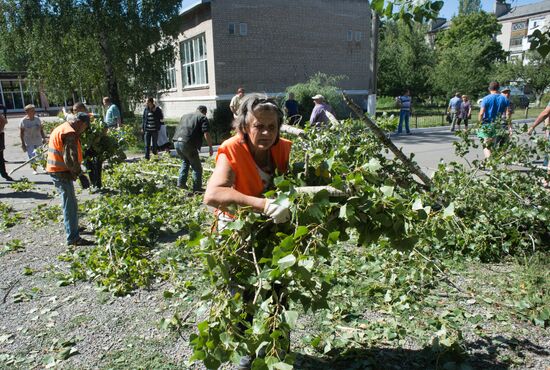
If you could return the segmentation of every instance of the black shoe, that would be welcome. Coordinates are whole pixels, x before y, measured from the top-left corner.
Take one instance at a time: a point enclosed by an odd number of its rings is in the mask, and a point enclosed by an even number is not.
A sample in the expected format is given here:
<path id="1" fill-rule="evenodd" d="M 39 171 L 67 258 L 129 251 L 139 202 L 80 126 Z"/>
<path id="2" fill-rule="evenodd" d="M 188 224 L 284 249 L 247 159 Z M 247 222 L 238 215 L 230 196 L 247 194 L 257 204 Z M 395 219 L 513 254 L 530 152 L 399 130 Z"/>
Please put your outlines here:
<path id="1" fill-rule="evenodd" d="M 2 176 L 6 181 L 15 182 L 15 180 L 8 175 L 4 176 Z"/>
<path id="2" fill-rule="evenodd" d="M 204 188 L 200 188 L 198 189 L 194 189 L 193 192 L 195 194 L 204 194 L 205 190 Z"/>
<path id="3" fill-rule="evenodd" d="M 89 246 L 94 245 L 96 244 L 92 241 L 79 237 L 79 238 L 72 242 L 68 243 L 69 246 Z"/>

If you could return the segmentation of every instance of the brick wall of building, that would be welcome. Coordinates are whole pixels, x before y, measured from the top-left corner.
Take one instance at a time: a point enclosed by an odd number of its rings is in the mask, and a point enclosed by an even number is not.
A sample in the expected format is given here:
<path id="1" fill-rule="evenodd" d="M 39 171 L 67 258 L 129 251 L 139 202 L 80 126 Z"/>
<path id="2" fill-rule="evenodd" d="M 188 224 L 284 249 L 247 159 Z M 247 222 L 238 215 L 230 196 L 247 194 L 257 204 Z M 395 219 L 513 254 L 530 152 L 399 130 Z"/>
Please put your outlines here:
<path id="1" fill-rule="evenodd" d="M 244 86 L 247 91 L 282 92 L 288 86 L 304 81 L 317 72 L 322 72 L 332 75 L 344 75 L 349 78 L 341 83 L 341 88 L 359 90 L 369 89 L 368 83 L 370 48 L 370 10 L 367 2 L 360 0 L 302 0 L 298 1 L 286 0 L 211 0 L 212 23 L 214 38 L 216 89 L 218 95 L 233 94 L 238 86 Z M 247 35 L 240 35 L 240 23 L 246 24 Z M 231 35 L 229 31 L 230 22 L 235 24 L 235 34 Z M 348 34 L 351 30 L 353 41 L 348 41 Z"/>

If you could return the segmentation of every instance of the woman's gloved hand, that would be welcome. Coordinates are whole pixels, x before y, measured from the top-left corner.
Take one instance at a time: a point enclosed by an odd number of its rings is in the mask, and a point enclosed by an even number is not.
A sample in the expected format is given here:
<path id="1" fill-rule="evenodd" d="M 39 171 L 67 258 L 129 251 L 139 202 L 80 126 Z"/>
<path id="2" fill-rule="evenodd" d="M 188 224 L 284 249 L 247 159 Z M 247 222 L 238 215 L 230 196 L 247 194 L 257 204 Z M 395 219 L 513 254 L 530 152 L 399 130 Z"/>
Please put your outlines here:
<path id="1" fill-rule="evenodd" d="M 289 221 L 291 218 L 291 214 L 289 208 L 290 202 L 286 199 L 277 203 L 275 199 L 266 199 L 263 213 L 272 219 L 273 219 L 274 223 L 283 223 Z"/>

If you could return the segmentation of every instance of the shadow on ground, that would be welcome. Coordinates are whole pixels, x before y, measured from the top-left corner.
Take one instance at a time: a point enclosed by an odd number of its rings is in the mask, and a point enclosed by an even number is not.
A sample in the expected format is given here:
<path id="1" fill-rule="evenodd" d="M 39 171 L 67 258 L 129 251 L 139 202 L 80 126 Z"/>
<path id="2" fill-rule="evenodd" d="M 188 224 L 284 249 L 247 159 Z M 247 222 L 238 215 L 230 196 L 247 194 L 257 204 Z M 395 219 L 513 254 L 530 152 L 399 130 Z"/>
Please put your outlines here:
<path id="1" fill-rule="evenodd" d="M 5 194 L 0 194 L 0 198 L 24 199 L 28 199 L 31 198 L 39 200 L 45 200 L 54 198 L 50 195 L 33 191 L 23 191 L 25 192 L 19 191 L 21 192 L 13 192 Z"/>
<path id="2" fill-rule="evenodd" d="M 379 370 L 394 369 L 398 370 L 437 369 L 457 370 L 464 369 L 502 370 L 517 366 L 510 361 L 509 351 L 515 353 L 517 357 L 524 357 L 529 352 L 542 356 L 550 356 L 550 351 L 527 340 L 518 340 L 514 338 L 505 338 L 501 336 L 479 338 L 476 342 L 466 343 L 468 354 L 455 352 L 435 353 L 430 346 L 419 350 L 379 347 L 349 350 L 344 352 L 333 350 L 325 357 L 317 357 L 308 355 L 298 354 L 296 360 L 294 368 L 298 370 Z"/>

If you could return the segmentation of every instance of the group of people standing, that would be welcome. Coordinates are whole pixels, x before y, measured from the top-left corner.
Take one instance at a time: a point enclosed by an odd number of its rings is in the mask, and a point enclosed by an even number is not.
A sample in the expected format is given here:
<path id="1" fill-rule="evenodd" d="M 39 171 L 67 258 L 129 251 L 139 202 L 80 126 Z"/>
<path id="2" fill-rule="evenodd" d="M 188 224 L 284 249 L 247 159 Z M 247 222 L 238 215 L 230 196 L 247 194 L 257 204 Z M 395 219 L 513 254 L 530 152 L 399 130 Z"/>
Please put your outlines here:
<path id="1" fill-rule="evenodd" d="M 453 98 L 450 99 L 447 109 L 447 113 L 451 124 L 450 132 L 454 132 L 457 126 L 459 131 L 461 123 L 464 123 L 464 129 L 467 130 L 469 121 L 471 118 L 472 107 L 468 95 L 462 95 L 458 92 L 456 92 Z"/>

